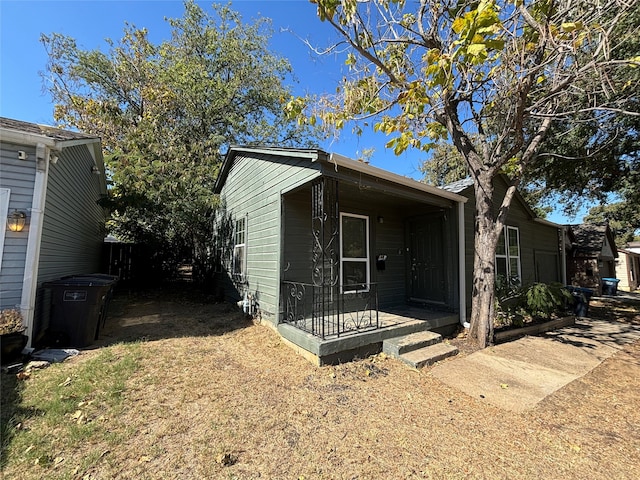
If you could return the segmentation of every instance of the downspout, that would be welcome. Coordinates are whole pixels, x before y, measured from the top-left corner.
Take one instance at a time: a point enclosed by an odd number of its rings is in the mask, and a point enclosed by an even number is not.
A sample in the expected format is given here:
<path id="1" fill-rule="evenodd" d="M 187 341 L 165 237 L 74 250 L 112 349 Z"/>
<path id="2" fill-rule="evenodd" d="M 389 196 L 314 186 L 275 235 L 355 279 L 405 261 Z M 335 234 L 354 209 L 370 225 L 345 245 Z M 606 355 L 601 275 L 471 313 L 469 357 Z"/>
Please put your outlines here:
<path id="1" fill-rule="evenodd" d="M 22 314 L 26 329 L 25 333 L 30 338 L 27 347 L 32 347 L 33 339 L 34 317 L 38 275 L 38 270 L 45 202 L 48 177 L 50 150 L 44 143 L 38 143 L 36 147 L 36 171 L 29 229 L 20 309 Z"/>
<path id="2" fill-rule="evenodd" d="M 464 208 L 464 202 L 458 202 L 458 233 L 459 281 L 459 314 L 460 324 L 466 329 L 470 328 L 470 323 L 466 321 L 466 286 L 465 241 Z"/>
<path id="3" fill-rule="evenodd" d="M 567 270 L 566 247 L 566 237 L 567 227 L 563 225 L 560 229 L 561 235 L 561 274 L 563 285 L 567 285 Z"/>

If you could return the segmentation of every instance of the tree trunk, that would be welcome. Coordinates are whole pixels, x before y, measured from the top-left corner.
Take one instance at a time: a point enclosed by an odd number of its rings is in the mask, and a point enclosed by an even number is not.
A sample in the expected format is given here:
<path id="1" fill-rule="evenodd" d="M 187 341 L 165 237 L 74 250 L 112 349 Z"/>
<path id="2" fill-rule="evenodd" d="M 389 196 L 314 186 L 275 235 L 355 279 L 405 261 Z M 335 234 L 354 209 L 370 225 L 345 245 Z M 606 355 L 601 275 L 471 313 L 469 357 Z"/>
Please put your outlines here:
<path id="1" fill-rule="evenodd" d="M 472 306 L 469 332 L 471 339 L 477 342 L 480 347 L 484 348 L 493 342 L 493 325 L 495 294 L 495 254 L 497 242 L 503 224 L 495 219 L 493 208 L 493 186 L 491 176 L 485 173 L 475 178 L 475 197 L 476 203 L 474 237 L 474 266 L 472 288 Z"/>

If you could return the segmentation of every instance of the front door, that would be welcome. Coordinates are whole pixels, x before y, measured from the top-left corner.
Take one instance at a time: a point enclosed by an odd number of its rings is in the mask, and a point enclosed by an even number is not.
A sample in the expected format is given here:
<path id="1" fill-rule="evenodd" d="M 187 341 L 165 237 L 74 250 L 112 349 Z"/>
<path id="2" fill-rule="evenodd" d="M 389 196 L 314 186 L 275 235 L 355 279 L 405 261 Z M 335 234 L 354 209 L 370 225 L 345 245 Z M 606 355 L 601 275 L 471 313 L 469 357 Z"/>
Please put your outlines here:
<path id="1" fill-rule="evenodd" d="M 411 300 L 435 303 L 446 303 L 446 287 L 445 256 L 443 228 L 443 217 L 421 217 L 410 220 L 408 225 L 409 245 L 409 291 Z"/>

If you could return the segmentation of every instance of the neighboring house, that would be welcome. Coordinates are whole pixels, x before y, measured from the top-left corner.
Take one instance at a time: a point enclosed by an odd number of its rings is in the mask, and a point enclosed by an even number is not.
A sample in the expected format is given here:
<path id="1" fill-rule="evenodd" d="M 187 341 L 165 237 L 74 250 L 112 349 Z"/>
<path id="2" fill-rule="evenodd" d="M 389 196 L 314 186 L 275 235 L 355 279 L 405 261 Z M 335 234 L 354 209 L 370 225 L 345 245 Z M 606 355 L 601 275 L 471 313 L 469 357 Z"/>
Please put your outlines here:
<path id="1" fill-rule="evenodd" d="M 512 284 L 525 285 L 537 282 L 546 283 L 560 282 L 564 284 L 566 276 L 565 267 L 565 257 L 571 237 L 563 226 L 538 218 L 520 194 L 516 192 L 511 204 L 503 233 L 500 238 L 496 253 L 496 275 L 503 280 L 509 279 Z M 471 305 L 471 291 L 473 278 L 475 206 L 473 182 L 471 177 L 442 187 L 447 190 L 465 196 L 469 200 L 465 205 L 465 242 L 467 246 L 465 251 L 466 279 L 465 283 L 468 285 L 467 308 L 470 313 Z M 494 204 L 499 206 L 508 186 L 505 176 L 498 176 L 494 183 Z"/>
<path id="2" fill-rule="evenodd" d="M 232 147 L 225 158 L 215 189 L 221 198 L 220 230 L 224 232 L 217 246 L 221 261 L 219 278 L 227 295 L 277 329 L 283 338 L 320 363 L 330 362 L 366 349 L 377 349 L 383 339 L 395 334 L 392 329 L 401 325 L 413 328 L 419 323 L 433 330 L 452 331 L 465 320 L 464 279 L 464 236 L 460 235 L 465 197 L 340 156 L 313 149 Z"/>
<path id="3" fill-rule="evenodd" d="M 569 281 L 573 285 L 595 290 L 597 295 L 602 294 L 602 278 L 614 278 L 616 274 L 615 260 L 618 256 L 613 234 L 608 224 L 581 224 L 570 226 L 574 236 L 573 248 L 570 256 L 567 261 Z"/>
<path id="4" fill-rule="evenodd" d="M 0 117 L 0 309 L 17 308 L 21 311 L 32 345 L 43 332 L 41 322 L 46 320 L 46 305 L 39 290 L 42 283 L 65 276 L 99 271 L 102 245 L 105 234 L 105 212 L 96 202 L 107 193 L 100 139 L 79 133 Z M 24 222 L 22 231 L 12 231 L 14 216 L 21 217 Z"/>
<path id="5" fill-rule="evenodd" d="M 640 242 L 630 242 L 623 248 L 618 248 L 618 260 L 616 260 L 616 276 L 620 281 L 618 285 L 619 289 L 630 291 L 634 291 L 640 287 Z"/>

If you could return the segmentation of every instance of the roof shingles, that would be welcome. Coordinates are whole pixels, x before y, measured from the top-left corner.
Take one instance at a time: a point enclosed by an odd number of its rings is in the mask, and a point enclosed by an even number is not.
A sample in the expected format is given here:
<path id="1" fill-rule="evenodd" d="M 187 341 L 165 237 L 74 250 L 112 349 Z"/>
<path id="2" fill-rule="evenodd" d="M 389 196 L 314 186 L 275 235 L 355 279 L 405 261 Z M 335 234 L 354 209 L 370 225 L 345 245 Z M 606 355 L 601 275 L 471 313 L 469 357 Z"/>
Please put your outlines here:
<path id="1" fill-rule="evenodd" d="M 95 139 L 97 136 L 88 135 L 84 133 L 71 131 L 58 128 L 51 126 L 42 125 L 18 120 L 11 119 L 4 117 L 0 117 L 0 128 L 31 134 L 46 136 L 58 141 Z"/>

